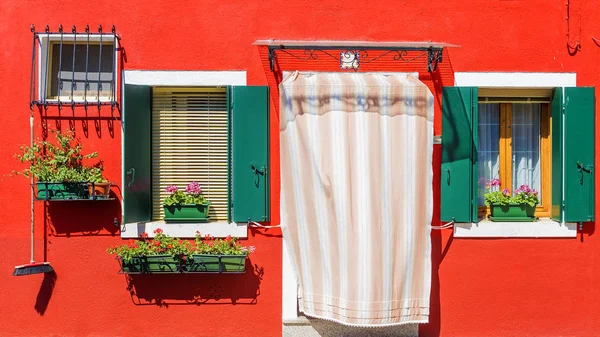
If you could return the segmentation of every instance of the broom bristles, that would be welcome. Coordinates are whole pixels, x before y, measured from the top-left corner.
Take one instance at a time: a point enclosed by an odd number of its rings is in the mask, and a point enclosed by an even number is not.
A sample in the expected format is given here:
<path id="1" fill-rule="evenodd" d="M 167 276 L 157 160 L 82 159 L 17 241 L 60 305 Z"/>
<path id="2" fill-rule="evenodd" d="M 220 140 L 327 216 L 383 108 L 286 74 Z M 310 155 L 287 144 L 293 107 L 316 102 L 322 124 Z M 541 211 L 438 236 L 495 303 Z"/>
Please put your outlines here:
<path id="1" fill-rule="evenodd" d="M 13 276 L 23 276 L 27 275 L 45 273 L 52 272 L 55 270 L 51 267 L 49 262 L 44 262 L 40 263 L 32 263 L 15 267 L 13 274 Z"/>

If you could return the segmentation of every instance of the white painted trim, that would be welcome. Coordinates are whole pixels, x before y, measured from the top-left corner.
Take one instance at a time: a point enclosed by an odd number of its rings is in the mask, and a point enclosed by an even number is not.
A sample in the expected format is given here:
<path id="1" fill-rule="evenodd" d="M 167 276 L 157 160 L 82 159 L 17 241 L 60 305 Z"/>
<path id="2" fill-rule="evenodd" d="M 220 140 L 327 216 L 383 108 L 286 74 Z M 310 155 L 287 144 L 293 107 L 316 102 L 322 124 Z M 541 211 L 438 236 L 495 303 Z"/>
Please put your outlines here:
<path id="1" fill-rule="evenodd" d="M 553 238 L 577 238 L 577 223 L 562 223 L 554 221 L 550 219 L 541 219 L 534 222 L 495 222 L 487 220 L 481 221 L 477 223 L 457 223 L 454 227 L 454 238 L 538 238 L 542 237 Z"/>
<path id="2" fill-rule="evenodd" d="M 229 236 L 240 238 L 247 238 L 247 223 L 241 223 L 214 222 L 202 223 L 166 223 L 163 221 L 155 221 L 144 223 L 128 223 L 121 226 L 121 237 L 125 239 L 128 238 L 139 238 L 141 233 L 146 232 L 150 237 L 154 237 L 154 230 L 159 228 L 163 230 L 163 233 L 173 237 L 182 238 L 194 238 L 198 230 L 202 235 L 209 234 L 217 238 L 223 238 Z"/>
<path id="3" fill-rule="evenodd" d="M 231 85 L 246 85 L 246 71 L 184 71 L 142 70 L 122 70 L 123 83 L 121 90 L 121 100 L 125 106 L 125 84 L 132 84 L 154 86 L 208 86 Z M 225 237 L 229 235 L 241 238 L 247 238 L 247 224 L 224 223 L 218 222 L 198 224 L 184 224 L 178 225 L 174 224 L 164 225 L 164 221 L 143 223 L 128 223 L 122 225 L 121 238 L 136 238 L 142 232 L 152 233 L 160 224 L 167 234 L 182 238 L 195 236 L 195 232 L 199 231 L 204 234 L 210 234 L 216 237 Z M 124 124 L 126 120 L 126 111 L 123 111 L 121 146 L 122 156 L 121 162 L 122 182 L 121 186 L 125 189 L 125 183 L 126 179 L 123 168 L 124 162 Z M 124 222 L 124 199 L 122 199 L 122 218 Z"/>
<path id="4" fill-rule="evenodd" d="M 282 321 L 296 321 L 298 318 L 298 286 L 292 263 L 290 258 L 285 240 L 283 240 L 282 245 Z"/>
<path id="5" fill-rule="evenodd" d="M 566 87 L 576 87 L 576 73 L 555 73 L 533 72 L 455 72 L 455 86 L 465 86 L 488 87 L 492 88 L 499 87 L 528 88 L 543 88 Z"/>
<path id="6" fill-rule="evenodd" d="M 246 71 L 173 71 L 151 70 L 126 70 L 124 73 L 124 84 L 132 84 L 156 86 L 215 86 L 238 85 L 246 85 Z"/>

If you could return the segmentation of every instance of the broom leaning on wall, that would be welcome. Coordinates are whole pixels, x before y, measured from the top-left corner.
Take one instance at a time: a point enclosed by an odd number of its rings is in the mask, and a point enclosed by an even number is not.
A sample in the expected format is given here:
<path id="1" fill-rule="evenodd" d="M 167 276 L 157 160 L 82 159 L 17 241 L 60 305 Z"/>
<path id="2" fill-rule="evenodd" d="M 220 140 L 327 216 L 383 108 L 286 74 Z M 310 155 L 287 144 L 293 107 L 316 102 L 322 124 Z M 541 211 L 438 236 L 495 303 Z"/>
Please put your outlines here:
<path id="1" fill-rule="evenodd" d="M 35 225 L 34 210 L 34 197 L 33 180 L 33 176 L 31 176 L 31 224 L 30 222 L 31 232 L 30 263 L 18 266 L 16 266 L 12 276 L 21 276 L 35 274 L 52 272 L 54 271 L 49 262 L 35 262 L 34 257 L 34 229 Z M 34 137 L 33 133 L 34 119 L 33 111 L 31 111 L 30 120 L 30 145 L 33 146 Z"/>

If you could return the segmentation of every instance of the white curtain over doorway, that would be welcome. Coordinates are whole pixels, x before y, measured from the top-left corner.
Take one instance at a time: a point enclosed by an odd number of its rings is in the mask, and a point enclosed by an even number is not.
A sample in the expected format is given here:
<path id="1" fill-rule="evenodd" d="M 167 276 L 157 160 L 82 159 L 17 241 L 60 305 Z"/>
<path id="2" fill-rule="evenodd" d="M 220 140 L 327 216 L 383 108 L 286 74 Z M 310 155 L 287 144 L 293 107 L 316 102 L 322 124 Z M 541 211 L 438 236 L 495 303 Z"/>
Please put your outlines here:
<path id="1" fill-rule="evenodd" d="M 431 279 L 430 229 L 433 207 L 432 184 L 433 118 L 433 96 L 427 86 L 410 74 L 342 73 L 295 73 L 286 74 L 280 85 L 281 219 L 284 235 L 301 289 L 301 308 L 306 315 L 356 326 L 377 326 L 428 322 Z"/>

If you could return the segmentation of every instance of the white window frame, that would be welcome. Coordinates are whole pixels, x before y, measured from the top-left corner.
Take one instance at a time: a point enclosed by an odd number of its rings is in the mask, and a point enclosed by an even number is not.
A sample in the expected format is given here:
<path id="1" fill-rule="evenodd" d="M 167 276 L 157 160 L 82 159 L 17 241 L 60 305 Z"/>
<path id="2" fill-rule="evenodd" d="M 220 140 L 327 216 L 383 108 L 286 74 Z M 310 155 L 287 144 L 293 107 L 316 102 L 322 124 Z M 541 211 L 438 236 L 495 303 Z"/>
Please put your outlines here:
<path id="1" fill-rule="evenodd" d="M 38 55 L 37 59 L 38 63 L 38 85 L 37 96 L 39 101 L 46 99 L 47 103 L 54 104 L 58 103 L 58 98 L 48 98 L 48 92 L 45 85 L 50 85 L 51 78 L 47 68 L 48 49 L 51 43 L 57 42 L 61 42 L 61 34 L 52 34 L 39 33 L 38 38 L 37 51 Z M 119 88 L 119 62 L 118 56 L 119 44 L 119 40 L 115 38 L 115 34 L 102 34 L 102 42 L 106 41 L 106 44 L 114 44 L 113 57 L 113 61 L 115 65 L 115 88 Z M 75 42 L 75 34 L 65 34 L 62 34 L 62 43 L 71 43 Z M 99 102 L 109 102 L 112 97 L 106 96 L 100 96 L 98 99 L 88 100 L 89 105 Z M 89 34 L 89 41 L 95 43 L 101 41 L 101 34 Z M 78 39 L 77 44 L 87 41 L 87 34 L 80 34 L 76 34 Z M 77 103 L 85 102 L 82 98 L 76 97 L 73 101 Z M 72 100 L 63 101 L 61 98 L 62 103 L 70 103 Z M 117 89 L 113 92 L 117 95 Z M 113 98 L 116 102 L 117 97 Z M 48 77 L 47 81 L 44 80 Z"/>
<path id="2" fill-rule="evenodd" d="M 126 84 L 173 87 L 183 87 L 206 86 L 210 87 L 236 85 L 242 86 L 246 84 L 246 71 L 174 71 L 152 70 L 124 70 L 122 73 L 123 83 Z M 161 228 L 166 235 L 182 238 L 194 238 L 196 231 L 208 233 L 215 237 L 225 237 L 229 235 L 240 238 L 247 238 L 247 224 L 223 221 L 204 223 L 192 223 L 170 224 L 166 227 L 164 221 L 153 221 L 144 223 L 126 223 L 121 226 L 121 238 L 138 238 L 142 232 L 146 232 L 152 238 L 155 228 Z M 124 137 L 122 137 L 122 163 L 124 163 Z M 126 177 L 123 173 L 121 186 L 125 186 Z M 124 97 L 124 84 L 121 89 L 121 97 Z M 125 208 L 122 200 L 122 213 Z"/>
<path id="3" fill-rule="evenodd" d="M 457 223 L 454 227 L 454 237 L 461 238 L 482 238 L 486 237 L 503 238 L 529 238 L 550 237 L 577 238 L 577 224 L 560 222 L 545 218 L 535 222 L 495 222 L 487 220 L 483 220 L 476 223 Z M 576 73 L 524 72 L 455 72 L 455 86 L 486 88 L 522 88 L 526 89 L 539 88 L 576 87 Z"/>

